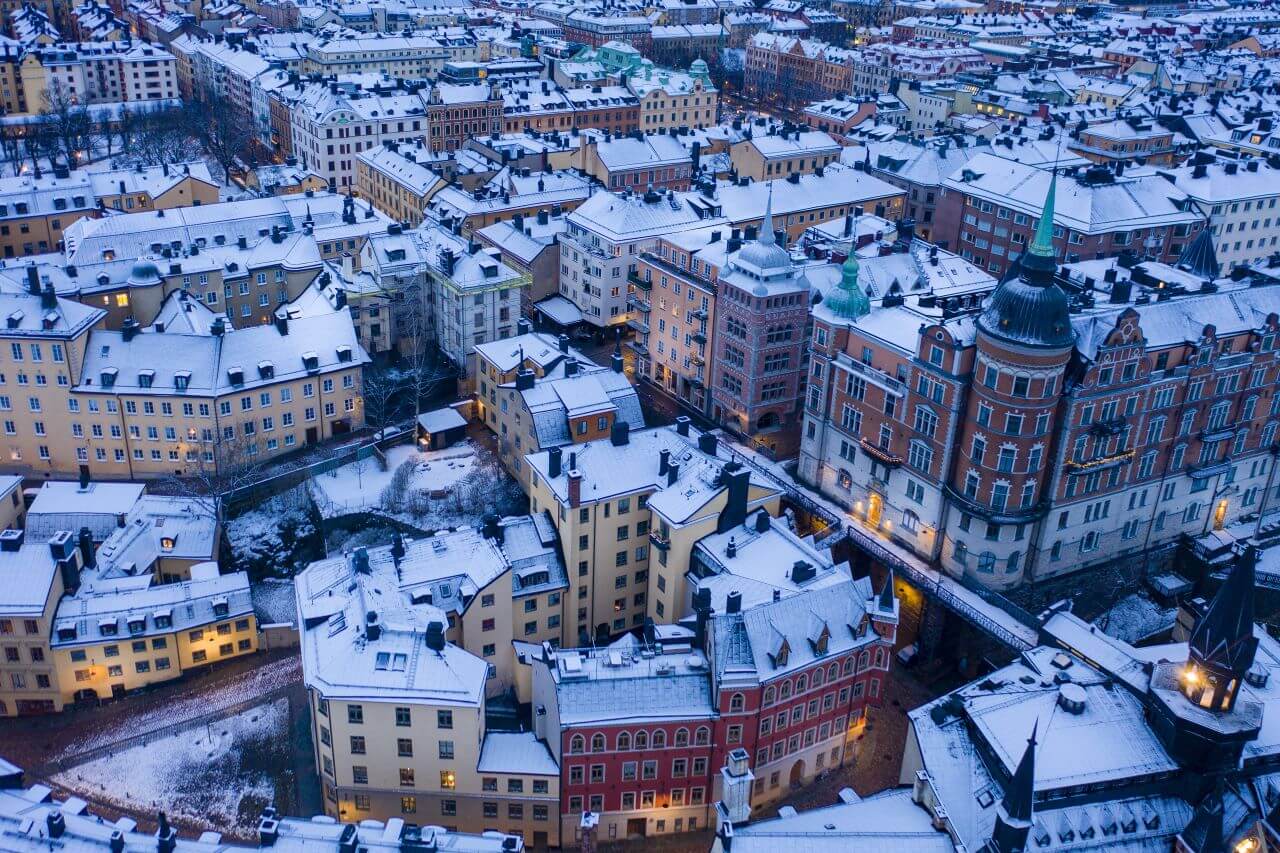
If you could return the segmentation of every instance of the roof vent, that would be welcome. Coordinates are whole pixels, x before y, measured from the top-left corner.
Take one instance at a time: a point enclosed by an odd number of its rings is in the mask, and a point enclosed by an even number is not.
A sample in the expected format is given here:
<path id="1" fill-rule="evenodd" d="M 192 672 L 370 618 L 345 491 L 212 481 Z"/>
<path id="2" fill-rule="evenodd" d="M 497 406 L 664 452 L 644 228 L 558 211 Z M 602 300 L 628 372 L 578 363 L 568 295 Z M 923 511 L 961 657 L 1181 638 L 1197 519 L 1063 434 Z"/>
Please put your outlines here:
<path id="1" fill-rule="evenodd" d="M 1083 687 L 1074 683 L 1066 683 L 1059 686 L 1057 704 L 1065 711 L 1074 715 L 1079 715 L 1083 713 L 1086 702 L 1086 693 Z"/>

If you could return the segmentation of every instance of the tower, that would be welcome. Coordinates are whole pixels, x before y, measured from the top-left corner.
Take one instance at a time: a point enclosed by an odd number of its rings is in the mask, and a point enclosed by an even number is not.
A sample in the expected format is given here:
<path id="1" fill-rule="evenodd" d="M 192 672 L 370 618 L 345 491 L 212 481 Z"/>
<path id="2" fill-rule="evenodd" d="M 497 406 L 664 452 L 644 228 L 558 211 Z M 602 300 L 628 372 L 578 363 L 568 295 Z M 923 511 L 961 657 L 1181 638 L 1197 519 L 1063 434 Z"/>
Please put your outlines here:
<path id="1" fill-rule="evenodd" d="M 1265 684 L 1265 675 L 1252 670 L 1258 643 L 1255 633 L 1253 596 L 1258 549 L 1251 547 L 1239 556 L 1219 590 L 1192 629 L 1186 662 L 1163 662 L 1155 666 L 1150 679 L 1151 726 L 1165 747 L 1186 771 L 1201 774 L 1226 772 L 1238 768 L 1245 745 L 1257 737 L 1262 725 L 1262 703 L 1241 691 L 1246 682 L 1256 687 Z"/>
<path id="2" fill-rule="evenodd" d="M 1051 176 L 1040 218 L 1027 248 L 1017 262 L 1018 274 L 999 283 L 977 319 L 976 354 L 964 422 L 956 432 L 955 463 L 945 494 L 955 511 L 948 513 L 940 556 L 943 566 L 956 575 L 966 574 L 989 588 L 1008 588 L 1020 585 L 1028 560 L 1025 537 L 1017 534 L 1045 514 L 1049 496 L 1043 493 L 1049 478 L 1050 437 L 1066 369 L 1075 343 L 1066 294 L 1057 283 L 1053 230 L 1058 175 Z"/>

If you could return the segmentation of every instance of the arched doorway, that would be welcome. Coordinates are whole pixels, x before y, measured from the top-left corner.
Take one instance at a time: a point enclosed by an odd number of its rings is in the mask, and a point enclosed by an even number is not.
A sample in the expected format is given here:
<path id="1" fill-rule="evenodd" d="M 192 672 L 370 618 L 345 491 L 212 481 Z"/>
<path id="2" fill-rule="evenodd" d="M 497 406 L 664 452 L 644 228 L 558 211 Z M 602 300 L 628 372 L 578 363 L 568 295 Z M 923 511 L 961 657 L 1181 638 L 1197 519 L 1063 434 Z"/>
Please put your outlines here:
<path id="1" fill-rule="evenodd" d="M 99 703 L 99 698 L 94 689 L 90 688 L 84 688 L 75 692 L 73 699 L 74 704 L 95 705 Z"/>
<path id="2" fill-rule="evenodd" d="M 767 412 L 758 419 L 757 426 L 758 432 L 777 427 L 780 422 L 779 415 L 775 412 Z"/>
<path id="3" fill-rule="evenodd" d="M 873 492 L 869 496 L 868 501 L 867 522 L 868 526 L 875 528 L 879 527 L 882 521 L 883 515 L 883 499 L 881 495 Z"/>
<path id="4" fill-rule="evenodd" d="M 805 772 L 805 764 L 804 760 L 797 760 L 792 766 L 789 777 L 789 784 L 792 789 L 800 788 L 803 784 Z"/>

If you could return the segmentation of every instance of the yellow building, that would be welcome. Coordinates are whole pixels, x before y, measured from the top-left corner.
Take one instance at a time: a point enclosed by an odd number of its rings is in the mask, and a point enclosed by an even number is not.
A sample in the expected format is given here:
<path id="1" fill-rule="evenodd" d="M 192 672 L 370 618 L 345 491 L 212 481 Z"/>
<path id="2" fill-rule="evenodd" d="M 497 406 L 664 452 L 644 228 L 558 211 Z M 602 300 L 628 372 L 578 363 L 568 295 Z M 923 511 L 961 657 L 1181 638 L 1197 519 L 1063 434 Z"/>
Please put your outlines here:
<path id="1" fill-rule="evenodd" d="M 61 600 L 54 620 L 52 644 L 61 703 L 118 699 L 135 690 L 180 677 L 186 672 L 257 651 L 258 643 L 257 624 L 250 595 L 248 575 L 241 573 L 219 575 L 216 564 L 206 564 L 206 569 L 193 571 L 191 580 L 152 586 L 143 591 L 99 581 L 87 573 L 79 588 Z"/>
<path id="2" fill-rule="evenodd" d="M 780 508 L 779 486 L 731 460 L 714 435 L 692 431 L 687 418 L 679 418 L 675 427 L 648 429 L 569 447 L 555 447 L 526 457 L 532 480 L 529 494 L 532 514 L 548 512 L 556 525 L 569 576 L 568 604 L 570 623 L 579 635 L 610 636 L 642 625 L 647 616 L 659 623 L 672 623 L 691 609 L 685 579 L 693 548 L 702 537 L 741 522 L 749 512 L 761 507 L 776 515 Z"/>
<path id="3" fill-rule="evenodd" d="M 739 178 L 763 181 L 786 178 L 793 174 L 816 174 L 840 158 L 841 146 L 827 133 L 788 126 L 772 126 L 767 131 L 754 134 L 733 144 L 730 148 L 730 161 Z"/>
<path id="4" fill-rule="evenodd" d="M 50 639 L 57 606 L 63 594 L 65 577 L 78 578 L 81 558 L 68 532 L 48 541 L 25 542 L 24 531 L 10 528 L 0 532 L 0 572 L 6 580 L 0 595 L 0 649 L 3 653 L 0 675 L 0 717 L 59 711 L 64 707 Z"/>

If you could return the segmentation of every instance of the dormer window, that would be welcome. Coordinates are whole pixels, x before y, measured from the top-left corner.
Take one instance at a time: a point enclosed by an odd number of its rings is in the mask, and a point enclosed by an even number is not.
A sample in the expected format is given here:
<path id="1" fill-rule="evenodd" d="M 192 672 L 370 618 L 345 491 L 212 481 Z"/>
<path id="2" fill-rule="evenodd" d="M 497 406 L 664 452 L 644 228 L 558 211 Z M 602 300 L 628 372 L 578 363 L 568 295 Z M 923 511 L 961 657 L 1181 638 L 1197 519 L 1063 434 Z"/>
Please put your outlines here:
<path id="1" fill-rule="evenodd" d="M 160 542 L 162 550 L 167 551 L 172 551 L 176 544 L 176 539 L 171 536 L 166 536 L 161 538 Z"/>
<path id="2" fill-rule="evenodd" d="M 103 387 L 108 389 L 114 386 L 118 372 L 117 368 L 106 368 L 100 372 L 100 381 Z"/>
<path id="3" fill-rule="evenodd" d="M 154 380 L 155 374 L 154 370 L 147 369 L 142 371 L 138 374 L 138 383 L 141 388 L 151 388 Z"/>
<path id="4" fill-rule="evenodd" d="M 143 632 L 146 626 L 145 617 L 139 617 L 135 616 L 128 619 L 128 627 L 130 634 L 136 635 Z"/>
<path id="5" fill-rule="evenodd" d="M 339 362 L 346 363 L 352 361 L 352 347 L 344 345 L 337 347 L 336 351 Z"/>
<path id="6" fill-rule="evenodd" d="M 190 371 L 178 371 L 174 377 L 175 390 L 184 391 L 188 389 L 191 376 Z"/>
<path id="7" fill-rule="evenodd" d="M 264 360 L 258 364 L 258 371 L 261 379 L 269 379 L 274 377 L 274 367 L 272 362 Z"/>
<path id="8" fill-rule="evenodd" d="M 227 371 L 229 383 L 233 385 L 242 385 L 244 382 L 244 371 L 240 366 L 229 367 Z"/>
<path id="9" fill-rule="evenodd" d="M 305 369 L 310 371 L 318 369 L 318 355 L 314 352 L 306 352 L 301 355 Z"/>

